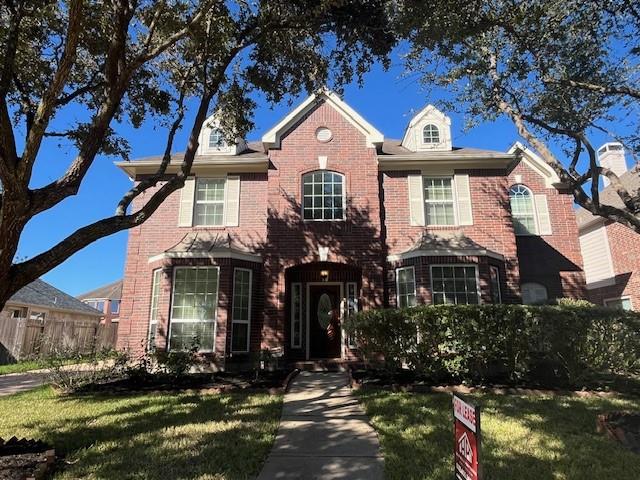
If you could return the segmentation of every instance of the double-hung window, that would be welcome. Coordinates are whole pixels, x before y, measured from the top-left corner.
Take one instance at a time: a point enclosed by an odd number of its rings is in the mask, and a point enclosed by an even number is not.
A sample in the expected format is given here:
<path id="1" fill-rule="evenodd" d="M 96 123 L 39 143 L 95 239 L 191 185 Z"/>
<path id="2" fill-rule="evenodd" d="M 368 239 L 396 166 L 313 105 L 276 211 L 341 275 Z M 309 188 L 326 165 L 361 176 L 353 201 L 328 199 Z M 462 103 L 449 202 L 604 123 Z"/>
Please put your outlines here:
<path id="1" fill-rule="evenodd" d="M 252 271 L 248 269 L 236 268 L 234 272 L 233 300 L 232 313 L 232 336 L 231 338 L 232 352 L 249 352 L 250 336 L 251 299 L 252 281 Z"/>
<path id="2" fill-rule="evenodd" d="M 433 265 L 431 268 L 431 276 L 433 300 L 433 304 L 475 304 L 479 303 L 478 287 L 477 280 L 477 268 L 474 266 L 465 266 L 461 265 L 445 266 Z"/>
<path id="3" fill-rule="evenodd" d="M 452 177 L 423 177 L 424 198 L 425 206 L 425 217 L 427 225 L 456 225 L 455 210 L 455 197 L 453 181 Z"/>
<path id="4" fill-rule="evenodd" d="M 194 225 L 201 226 L 220 226 L 224 225 L 225 187 L 226 182 L 224 178 L 197 178 L 194 213 Z"/>
<path id="5" fill-rule="evenodd" d="M 415 274 L 415 270 L 413 266 L 409 267 L 405 267 L 396 269 L 397 304 L 399 308 L 413 307 L 417 304 L 416 293 Z"/>
<path id="6" fill-rule="evenodd" d="M 159 307 L 160 291 L 160 283 L 162 270 L 160 269 L 153 270 L 152 279 L 149 320 L 148 349 L 150 351 L 154 350 L 156 346 L 157 328 Z"/>
<path id="7" fill-rule="evenodd" d="M 631 311 L 633 308 L 630 297 L 622 297 L 620 298 L 616 298 L 608 299 L 604 301 L 605 306 L 611 308 Z"/>
<path id="8" fill-rule="evenodd" d="M 517 184 L 512 187 L 509 192 L 512 215 L 514 224 L 514 228 L 516 235 L 525 235 L 529 234 L 534 235 L 538 233 L 535 212 L 534 198 L 530 189 L 523 185 Z"/>
<path id="9" fill-rule="evenodd" d="M 173 350 L 185 350 L 197 347 L 202 351 L 213 351 L 215 338 L 219 277 L 219 267 L 176 267 L 174 271 L 173 294 L 173 299 L 171 311 L 170 338 L 169 347 Z"/>

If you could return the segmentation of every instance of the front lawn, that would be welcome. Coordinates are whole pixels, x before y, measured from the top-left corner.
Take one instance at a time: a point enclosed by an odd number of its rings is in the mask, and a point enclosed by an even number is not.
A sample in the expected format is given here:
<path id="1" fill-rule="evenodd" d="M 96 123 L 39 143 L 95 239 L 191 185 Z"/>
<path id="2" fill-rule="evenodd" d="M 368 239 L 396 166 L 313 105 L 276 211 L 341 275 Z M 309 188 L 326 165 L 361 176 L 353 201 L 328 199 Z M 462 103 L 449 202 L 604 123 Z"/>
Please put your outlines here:
<path id="1" fill-rule="evenodd" d="M 598 479 L 637 480 L 640 476 L 640 456 L 632 453 L 596 432 L 596 415 L 608 410 L 640 410 L 640 399 L 628 400 L 593 398 L 500 396 L 494 395 L 472 395 L 468 397 L 481 405 L 485 480 Z M 387 480 L 448 480 L 452 478 L 453 461 L 452 456 L 453 445 L 451 396 L 444 394 L 416 394 L 361 390 L 358 394 L 379 435 L 385 460 Z"/>
<path id="2" fill-rule="evenodd" d="M 91 361 L 92 360 L 90 356 L 80 356 L 71 358 L 59 360 L 48 360 L 44 359 L 40 360 L 26 360 L 15 363 L 0 365 L 0 375 L 3 375 L 17 373 L 23 373 L 31 371 L 49 368 L 53 362 L 56 365 L 69 365 L 78 364 Z"/>
<path id="3" fill-rule="evenodd" d="M 101 395 L 60 397 L 49 386 L 28 392 L 0 398 L 0 437 L 7 438 L 14 436 L 41 439 L 55 446 L 57 452 L 63 452 L 69 465 L 55 475 L 55 479 L 142 479 L 149 480 L 188 479 L 209 480 L 249 478 L 257 474 L 272 445 L 278 426 L 281 407 L 281 396 L 238 393 L 215 395 L 180 393 L 143 394 L 117 396 Z"/>

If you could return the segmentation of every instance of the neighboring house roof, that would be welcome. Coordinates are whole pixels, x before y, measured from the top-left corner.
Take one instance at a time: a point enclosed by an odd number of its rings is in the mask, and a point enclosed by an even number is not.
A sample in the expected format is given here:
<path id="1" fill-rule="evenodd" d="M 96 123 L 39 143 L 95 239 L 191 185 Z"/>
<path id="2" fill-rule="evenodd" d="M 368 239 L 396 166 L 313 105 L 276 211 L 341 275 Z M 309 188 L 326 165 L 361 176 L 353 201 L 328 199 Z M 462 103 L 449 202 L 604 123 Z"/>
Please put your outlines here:
<path id="1" fill-rule="evenodd" d="M 123 281 L 119 280 L 114 282 L 83 294 L 77 296 L 77 298 L 81 300 L 94 299 L 99 299 L 120 300 L 122 296 L 122 289 Z"/>
<path id="2" fill-rule="evenodd" d="M 640 165 L 636 165 L 619 177 L 622 184 L 632 196 L 640 195 Z M 620 208 L 624 208 L 624 204 L 611 184 L 609 185 L 600 192 L 600 203 Z M 579 228 L 585 227 L 595 222 L 600 220 L 604 221 L 604 218 L 593 214 L 582 207 L 577 207 L 576 216 Z"/>
<path id="3" fill-rule="evenodd" d="M 503 260 L 504 256 L 486 248 L 465 235 L 460 231 L 451 231 L 453 232 L 439 234 L 423 233 L 421 237 L 407 250 L 399 254 L 389 256 L 387 260 L 394 261 L 423 256 L 488 256 Z"/>
<path id="4" fill-rule="evenodd" d="M 261 256 L 249 251 L 242 246 L 233 241 L 229 234 L 214 233 L 206 231 L 188 232 L 178 243 L 161 253 L 150 258 L 148 262 L 152 262 L 166 258 L 233 258 L 256 262 L 262 262 Z"/>
<path id="5" fill-rule="evenodd" d="M 10 298 L 7 304 L 16 304 L 28 306 L 35 306 L 50 309 L 61 310 L 97 316 L 101 316 L 102 313 L 68 294 L 39 279 L 21 289 Z"/>

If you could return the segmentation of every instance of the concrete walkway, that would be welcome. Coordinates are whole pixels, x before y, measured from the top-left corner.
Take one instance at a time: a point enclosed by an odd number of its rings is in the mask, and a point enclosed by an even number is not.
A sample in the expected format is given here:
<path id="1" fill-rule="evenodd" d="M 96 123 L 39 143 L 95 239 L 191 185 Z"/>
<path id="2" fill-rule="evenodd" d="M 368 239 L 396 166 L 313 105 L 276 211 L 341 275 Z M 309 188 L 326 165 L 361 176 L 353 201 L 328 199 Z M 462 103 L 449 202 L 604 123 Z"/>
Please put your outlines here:
<path id="1" fill-rule="evenodd" d="M 285 395 L 281 422 L 275 443 L 258 480 L 320 479 L 325 480 L 352 479 L 380 480 L 384 478 L 382 457 L 379 450 L 378 438 L 357 400 L 351 393 L 345 373 L 323 373 L 301 372 L 294 381 L 289 392 Z"/>
<path id="2" fill-rule="evenodd" d="M 41 386 L 45 381 L 45 377 L 46 373 L 40 371 L 36 372 L 20 373 L 0 375 L 0 396 L 4 396 L 32 389 Z"/>

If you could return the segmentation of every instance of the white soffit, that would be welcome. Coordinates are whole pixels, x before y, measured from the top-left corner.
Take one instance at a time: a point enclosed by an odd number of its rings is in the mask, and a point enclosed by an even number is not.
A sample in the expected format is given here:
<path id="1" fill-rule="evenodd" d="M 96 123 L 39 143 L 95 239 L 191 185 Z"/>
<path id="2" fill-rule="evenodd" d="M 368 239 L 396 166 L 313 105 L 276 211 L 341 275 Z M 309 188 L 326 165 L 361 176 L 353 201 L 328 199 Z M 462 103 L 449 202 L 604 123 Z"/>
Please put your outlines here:
<path id="1" fill-rule="evenodd" d="M 383 143 L 384 137 L 381 133 L 341 99 L 337 94 L 327 90 L 310 96 L 264 135 L 263 134 L 262 141 L 266 149 L 273 148 L 279 148 L 282 134 L 286 133 L 293 125 L 313 108 L 318 102 L 325 101 L 334 108 L 350 123 L 365 136 L 368 147 L 375 147 Z"/>

